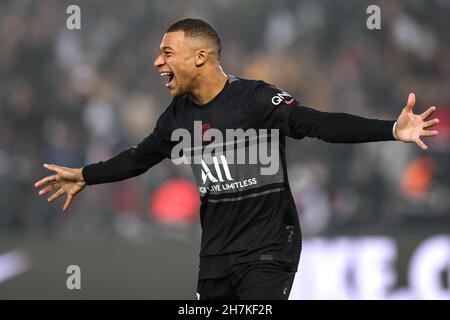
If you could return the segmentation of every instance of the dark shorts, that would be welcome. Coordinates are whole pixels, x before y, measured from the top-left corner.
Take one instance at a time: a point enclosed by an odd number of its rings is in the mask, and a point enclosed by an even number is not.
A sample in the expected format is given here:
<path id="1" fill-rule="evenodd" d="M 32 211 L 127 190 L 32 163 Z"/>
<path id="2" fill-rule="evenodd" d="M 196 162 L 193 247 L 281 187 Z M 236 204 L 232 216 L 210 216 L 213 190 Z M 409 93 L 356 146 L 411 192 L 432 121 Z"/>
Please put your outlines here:
<path id="1" fill-rule="evenodd" d="M 267 262 L 249 263 L 233 267 L 231 274 L 225 277 L 212 279 L 202 279 L 198 281 L 197 292 L 200 300 L 287 300 L 289 296 L 295 276 L 295 272 L 291 271 L 282 263 L 274 261 Z"/>

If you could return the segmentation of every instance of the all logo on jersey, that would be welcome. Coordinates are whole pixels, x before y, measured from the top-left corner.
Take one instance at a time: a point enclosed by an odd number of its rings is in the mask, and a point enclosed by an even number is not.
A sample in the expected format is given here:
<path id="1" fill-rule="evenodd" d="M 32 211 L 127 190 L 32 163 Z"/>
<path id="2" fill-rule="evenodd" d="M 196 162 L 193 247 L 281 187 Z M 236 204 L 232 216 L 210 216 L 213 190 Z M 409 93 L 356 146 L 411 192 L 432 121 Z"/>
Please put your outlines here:
<path id="1" fill-rule="evenodd" d="M 273 103 L 271 104 L 277 105 L 281 104 L 283 102 L 287 105 L 288 105 L 292 104 L 295 100 L 293 99 L 291 95 L 286 92 L 283 91 L 283 92 L 276 94 L 278 95 L 273 96 L 271 102 Z"/>
<path id="2" fill-rule="evenodd" d="M 237 190 L 247 188 L 258 184 L 257 178 L 253 177 L 237 181 L 234 181 L 234 179 L 231 175 L 229 165 L 224 154 L 219 157 L 215 156 L 212 157 L 213 171 L 210 168 L 202 158 L 201 163 L 201 174 L 202 184 L 199 188 L 200 195 L 202 196 L 209 192 L 223 192 Z"/>
<path id="3" fill-rule="evenodd" d="M 216 176 L 211 172 L 209 168 L 202 158 L 201 160 L 202 170 L 201 169 L 202 177 L 202 184 L 205 184 L 208 178 L 213 183 L 221 182 L 225 182 L 224 176 L 228 182 L 234 180 L 231 176 L 227 161 L 224 155 L 221 155 L 220 158 L 221 162 L 219 164 L 218 158 L 215 156 L 212 157 Z"/>
<path id="4" fill-rule="evenodd" d="M 242 189 L 250 187 L 258 184 L 256 177 L 249 178 L 243 180 L 235 181 L 231 175 L 227 160 L 224 155 L 221 155 L 219 163 L 219 158 L 215 156 L 211 158 L 214 165 L 214 172 L 211 171 L 203 158 L 201 162 L 202 166 L 201 173 L 202 171 L 202 184 L 199 188 L 200 195 L 202 196 L 209 192 L 217 192 L 230 191 Z M 207 181 L 212 183 L 206 183 Z"/>

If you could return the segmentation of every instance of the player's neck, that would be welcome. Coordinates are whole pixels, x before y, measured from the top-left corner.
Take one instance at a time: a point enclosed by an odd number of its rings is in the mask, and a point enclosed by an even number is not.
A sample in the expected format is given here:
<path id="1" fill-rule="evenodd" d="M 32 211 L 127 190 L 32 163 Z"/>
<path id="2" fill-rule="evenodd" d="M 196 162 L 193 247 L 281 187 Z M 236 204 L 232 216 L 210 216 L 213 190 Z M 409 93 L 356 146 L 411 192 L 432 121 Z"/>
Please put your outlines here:
<path id="1" fill-rule="evenodd" d="M 228 76 L 224 73 L 220 65 L 213 70 L 202 76 L 202 75 L 197 79 L 198 83 L 194 89 L 190 93 L 192 101 L 199 105 L 203 105 L 206 104 L 212 100 L 221 92 L 225 85 L 228 80 Z"/>

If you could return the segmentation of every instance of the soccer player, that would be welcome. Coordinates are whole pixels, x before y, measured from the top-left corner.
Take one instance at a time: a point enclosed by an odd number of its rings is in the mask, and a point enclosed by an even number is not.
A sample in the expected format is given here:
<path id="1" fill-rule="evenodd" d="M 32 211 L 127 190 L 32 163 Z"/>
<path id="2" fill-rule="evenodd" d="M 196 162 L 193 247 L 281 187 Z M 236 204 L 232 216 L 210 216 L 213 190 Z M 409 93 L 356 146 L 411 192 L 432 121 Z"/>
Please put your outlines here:
<path id="1" fill-rule="evenodd" d="M 285 157 L 285 136 L 299 139 L 311 137 L 334 143 L 357 143 L 396 140 L 408 143 L 416 143 L 423 151 L 428 148 L 420 138 L 436 136 L 439 132 L 425 129 L 439 123 L 438 119 L 428 119 L 436 108 L 432 106 L 420 115 L 414 114 L 415 94 L 410 94 L 406 105 L 396 121 L 369 119 L 345 113 L 327 113 L 303 106 L 286 92 L 262 81 L 242 79 L 226 74 L 220 66 L 221 42 L 218 34 L 211 25 L 199 19 L 185 19 L 172 24 L 164 35 L 154 65 L 161 75 L 168 78 L 166 85 L 173 97 L 172 101 L 160 116 L 152 133 L 139 143 L 108 160 L 78 168 L 68 168 L 44 163 L 44 167 L 55 172 L 36 183 L 34 187 L 42 187 L 39 196 L 57 189 L 47 200 L 51 202 L 68 193 L 63 209 L 67 211 L 76 195 L 88 185 L 119 181 L 139 175 L 166 158 L 174 158 L 173 151 L 177 142 L 172 139 L 172 133 L 179 128 L 192 134 L 192 140 L 202 137 L 200 152 L 207 147 L 213 131 L 225 134 L 226 129 L 259 130 L 278 130 L 278 138 L 263 139 L 261 133 L 254 139 L 248 136 L 243 145 L 234 140 L 221 143 L 250 151 L 252 142 L 258 147 L 276 146 L 276 160 L 280 167 L 270 174 L 262 174 L 263 163 L 234 163 L 227 155 L 216 150 L 211 157 L 212 161 L 191 161 L 194 175 L 199 186 L 201 201 L 200 216 L 202 231 L 197 293 L 200 299 L 288 299 L 300 257 L 301 245 L 301 229 L 288 181 Z M 196 121 L 202 121 L 201 130 L 195 129 Z M 184 148 L 179 156 L 189 154 L 189 148 Z"/>

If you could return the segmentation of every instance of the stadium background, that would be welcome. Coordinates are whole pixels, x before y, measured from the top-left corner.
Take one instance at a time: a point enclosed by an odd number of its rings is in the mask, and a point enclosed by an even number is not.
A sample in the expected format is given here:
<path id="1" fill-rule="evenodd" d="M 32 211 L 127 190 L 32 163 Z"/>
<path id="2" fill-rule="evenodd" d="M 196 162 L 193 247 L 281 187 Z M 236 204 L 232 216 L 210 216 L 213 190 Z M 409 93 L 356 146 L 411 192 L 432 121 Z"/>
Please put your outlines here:
<path id="1" fill-rule="evenodd" d="M 149 1 L 145 0 L 111 1 L 1 0 L 0 5 L 0 298 L 57 298 L 66 299 L 91 298 L 194 299 L 200 234 L 196 193 L 190 168 L 164 161 L 140 177 L 120 183 L 90 187 L 78 196 L 70 213 L 62 214 L 62 200 L 50 205 L 38 195 L 32 184 L 47 173 L 42 167 L 43 162 L 75 167 L 104 159 L 138 142 L 149 133 L 162 109 L 169 103 L 170 97 L 153 65 L 163 32 L 173 21 L 186 17 L 204 18 L 217 28 L 223 40 L 223 64 L 225 72 L 246 78 L 259 78 L 283 88 L 305 104 L 324 111 L 349 112 L 368 117 L 395 119 L 404 105 L 409 91 L 417 94 L 416 114 L 433 104 L 438 106 L 440 136 L 429 143 L 430 150 L 422 153 L 417 146 L 390 142 L 353 145 L 334 145 L 311 139 L 288 142 L 288 160 L 290 179 L 305 236 L 305 245 L 293 296 L 300 299 L 450 299 L 450 175 L 449 171 L 450 129 L 450 2 L 446 1 L 301 1 L 279 0 Z M 66 7 L 75 3 L 81 7 L 81 30 L 66 30 Z M 366 8 L 374 3 L 381 7 L 382 30 L 368 30 Z M 70 264 L 81 267 L 81 290 L 68 290 L 66 269 Z"/>

